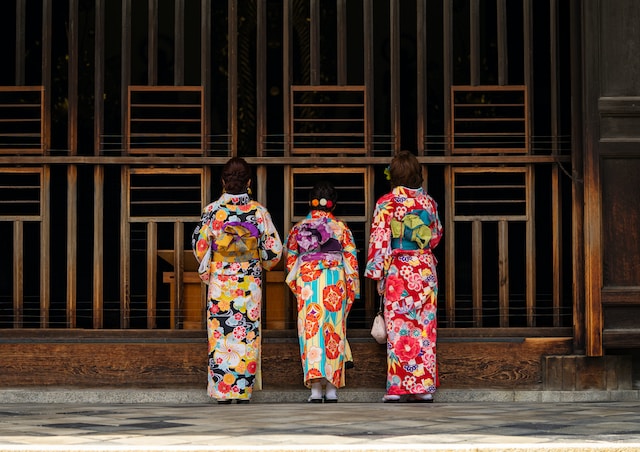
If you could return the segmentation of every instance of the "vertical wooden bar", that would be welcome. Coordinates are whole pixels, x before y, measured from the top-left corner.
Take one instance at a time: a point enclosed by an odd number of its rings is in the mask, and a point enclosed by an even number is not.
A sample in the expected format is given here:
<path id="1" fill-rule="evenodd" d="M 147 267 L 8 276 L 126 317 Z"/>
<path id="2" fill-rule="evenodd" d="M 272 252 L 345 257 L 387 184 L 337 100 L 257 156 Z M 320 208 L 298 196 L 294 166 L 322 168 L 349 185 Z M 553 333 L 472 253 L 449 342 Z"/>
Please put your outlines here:
<path id="1" fill-rule="evenodd" d="M 79 60 L 78 45 L 79 47 L 78 26 L 78 0 L 69 0 L 69 23 L 68 38 L 69 42 L 68 69 L 68 144 L 71 155 L 77 155 L 78 135 L 78 112 Z"/>
<path id="2" fill-rule="evenodd" d="M 309 71 L 310 75 L 309 85 L 318 85 L 320 82 L 320 9 L 319 0 L 310 0 L 310 34 L 309 51 L 310 53 L 309 57 L 310 65 Z"/>
<path id="3" fill-rule="evenodd" d="M 210 121 L 211 113 L 211 75 L 212 71 L 211 66 L 211 2 L 207 1 L 201 1 L 201 16 L 200 31 L 201 37 L 200 64 L 201 72 L 200 76 L 203 93 L 203 118 L 202 118 L 204 130 L 202 156 L 206 155 L 210 145 L 211 125 Z"/>
<path id="4" fill-rule="evenodd" d="M 238 41 L 237 34 L 237 0 L 228 0 L 228 61 L 228 124 L 231 146 L 231 152 L 234 157 L 238 154 L 238 120 L 237 116 L 238 104 L 238 73 L 237 50 Z"/>
<path id="5" fill-rule="evenodd" d="M 398 0 L 390 0 L 389 4 L 390 38 L 390 109 L 391 127 L 393 143 L 393 151 L 396 152 L 400 150 L 401 131 L 400 126 L 400 52 L 399 9 Z"/>
<path id="6" fill-rule="evenodd" d="M 184 59 L 185 49 L 184 45 L 185 37 L 184 35 L 185 31 L 184 23 L 185 9 L 185 0 L 175 0 L 174 11 L 174 86 L 184 86 Z"/>
<path id="7" fill-rule="evenodd" d="M 560 315 L 562 295 L 562 250 L 561 241 L 562 219 L 562 192 L 558 165 L 553 165 L 551 174 L 552 232 L 553 296 L 552 302 L 553 308 L 553 325 L 557 327 L 561 326 L 561 319 Z M 550 110 L 552 155 L 559 155 L 559 98 L 558 91 L 559 85 L 558 76 L 559 66 L 557 49 L 558 45 L 558 29 L 557 0 L 550 0 L 549 20 L 550 64 Z"/>
<path id="8" fill-rule="evenodd" d="M 416 105 L 417 125 L 416 129 L 417 135 L 417 149 L 419 157 L 425 155 L 426 151 L 425 141 L 426 137 L 427 113 L 426 109 L 427 101 L 426 95 L 427 89 L 427 64 L 426 11 L 426 0 L 416 0 L 416 46 L 417 50 L 416 59 L 417 72 L 416 76 L 417 80 L 416 93 Z"/>
<path id="9" fill-rule="evenodd" d="M 528 170 L 526 174 L 527 182 L 527 211 L 526 234 L 526 308 L 527 327 L 536 327 L 535 313 L 536 299 L 536 270 L 535 223 L 535 188 L 534 169 L 533 165 L 528 165 Z"/>
<path id="10" fill-rule="evenodd" d="M 292 226 L 293 220 L 292 221 L 293 213 L 293 177 L 290 165 L 284 165 L 284 207 L 284 213 L 283 217 L 284 227 L 283 226 L 284 237 L 288 236 L 288 234 Z M 285 302 L 285 325 L 291 325 L 294 318 L 294 314 L 297 310 L 293 304 L 292 297 L 287 295 Z"/>
<path id="11" fill-rule="evenodd" d="M 103 218 L 104 212 L 104 167 L 96 164 L 93 169 L 94 175 L 93 219 L 93 266 L 92 305 L 93 309 L 92 324 L 94 329 L 104 328 L 104 319 L 103 315 L 104 301 L 103 291 L 104 287 L 104 264 L 103 260 L 104 236 Z M 104 131 L 104 102 L 105 70 L 104 66 L 105 56 L 104 44 L 105 36 L 105 0 L 95 0 L 95 11 L 94 74 L 94 155 L 100 155 L 102 147 L 101 141 Z"/>
<path id="12" fill-rule="evenodd" d="M 156 316 L 157 281 L 157 241 L 158 237 L 157 230 L 157 223 L 150 220 L 147 224 L 146 261 L 146 289 L 147 295 L 146 299 L 147 313 L 147 329 L 154 329 L 157 327 Z"/>
<path id="13" fill-rule="evenodd" d="M 337 37 L 337 47 L 336 51 L 337 61 L 337 85 L 342 86 L 347 84 L 347 19 L 346 0 L 336 0 L 336 15 Z"/>
<path id="14" fill-rule="evenodd" d="M 25 41 L 26 25 L 26 0 L 16 0 L 16 30 L 15 34 L 16 44 L 15 48 L 16 52 L 15 59 L 15 82 L 16 86 L 23 86 L 25 83 L 25 65 L 26 45 Z"/>
<path id="15" fill-rule="evenodd" d="M 103 313 L 104 303 L 104 297 L 103 293 L 104 285 L 104 263 L 103 259 L 104 241 L 104 228 L 103 224 L 104 206 L 104 185 L 105 179 L 104 170 L 104 166 L 97 164 L 94 168 L 94 193 L 93 212 L 94 216 L 93 233 L 93 329 L 99 329 L 104 327 Z"/>
<path id="16" fill-rule="evenodd" d="M 129 86 L 131 82 L 131 4 L 131 0 L 122 0 L 122 8 L 121 53 L 121 119 L 122 117 L 121 134 L 123 135 L 122 144 L 124 150 L 128 151 L 128 146 L 124 138 L 128 125 L 129 119 L 128 115 L 129 95 Z"/>
<path id="17" fill-rule="evenodd" d="M 264 155 L 265 145 L 265 138 L 267 134 L 267 35 L 267 25 L 266 0 L 258 0 L 257 4 L 256 43 L 256 111 L 256 154 L 259 158 Z"/>
<path id="18" fill-rule="evenodd" d="M 447 303 L 445 308 L 446 316 L 446 323 L 447 327 L 451 328 L 455 326 L 455 303 L 456 305 L 455 296 L 455 244 L 454 195 L 455 176 L 451 165 L 444 166 L 445 204 L 445 244 L 445 298 Z"/>
<path id="19" fill-rule="evenodd" d="M 49 325 L 50 303 L 50 273 L 51 263 L 50 240 L 50 224 L 51 220 L 50 203 L 50 167 L 45 165 L 42 172 L 41 205 L 40 240 L 41 247 L 40 264 L 40 328 L 47 328 Z"/>
<path id="20" fill-rule="evenodd" d="M 283 79 L 282 83 L 283 87 L 283 110 L 284 116 L 283 120 L 284 138 L 284 156 L 290 156 L 292 146 L 291 139 L 292 132 L 291 125 L 291 115 L 290 111 L 291 105 L 291 91 L 292 69 L 291 62 L 292 58 L 291 39 L 291 4 L 292 0 L 283 0 L 283 7 L 283 69 L 282 74 Z"/>
<path id="21" fill-rule="evenodd" d="M 121 196 L 120 203 L 121 207 L 120 224 L 120 271 L 121 275 L 120 298 L 120 327 L 123 329 L 128 329 L 130 324 L 130 235 L 129 212 L 129 191 L 130 187 L 129 178 L 129 167 L 124 164 L 121 168 Z"/>
<path id="22" fill-rule="evenodd" d="M 536 292 L 535 269 L 536 256 L 535 247 L 535 207 L 535 190 L 534 169 L 533 165 L 528 165 L 527 180 L 527 212 L 526 235 L 526 310 L 527 326 L 535 327 L 535 312 Z M 533 81 L 533 13 L 532 0 L 523 0 L 523 42 L 525 95 L 526 114 L 527 118 L 532 118 Z M 530 153 L 534 152 L 531 140 L 531 125 L 528 119 L 526 124 L 528 140 L 527 147 Z"/>
<path id="23" fill-rule="evenodd" d="M 67 170 L 67 255 L 66 288 L 67 292 L 66 323 L 68 328 L 75 328 L 77 324 L 77 269 L 78 213 L 78 170 L 76 165 L 68 165 Z M 79 44 L 78 29 L 78 0 L 69 0 L 69 28 L 68 32 L 69 46 L 68 75 L 68 144 L 71 155 L 78 155 L 78 113 L 79 59 L 78 48 Z"/>
<path id="24" fill-rule="evenodd" d="M 470 85 L 475 86 L 480 85 L 480 8 L 480 4 L 479 0 L 470 0 L 469 22 L 470 52 Z"/>
<path id="25" fill-rule="evenodd" d="M 531 100 L 534 99 L 533 82 L 533 21 L 532 0 L 523 0 L 523 34 L 524 46 L 523 50 L 524 60 L 524 81 L 526 93 L 526 97 L 529 101 L 525 104 L 527 109 L 526 114 L 527 118 L 533 118 Z M 527 147 L 530 153 L 534 151 L 531 141 L 531 127 L 530 120 L 526 122 L 528 140 Z"/>
<path id="26" fill-rule="evenodd" d="M 148 85 L 153 86 L 157 85 L 158 67 L 158 0 L 148 0 L 148 56 L 147 54 L 148 62 L 148 68 L 147 81 Z"/>
<path id="27" fill-rule="evenodd" d="M 23 328 L 24 299 L 24 223 L 18 219 L 13 222 L 13 328 Z"/>
<path id="28" fill-rule="evenodd" d="M 506 0 L 497 0 L 497 41 L 498 69 L 498 85 L 503 86 L 508 84 L 508 42 L 507 21 Z"/>
<path id="29" fill-rule="evenodd" d="M 561 309 L 563 288 L 562 283 L 563 280 L 561 230 L 562 232 L 562 194 L 560 176 L 558 165 L 553 165 L 551 172 L 551 181 L 552 237 L 552 251 L 553 285 L 552 283 L 553 326 L 558 327 L 562 326 L 561 321 Z"/>
<path id="30" fill-rule="evenodd" d="M 499 313 L 499 324 L 501 328 L 505 328 L 509 327 L 510 284 L 509 259 L 509 223 L 505 220 L 498 221 L 498 291 Z"/>
<path id="31" fill-rule="evenodd" d="M 67 290 L 66 323 L 68 328 L 76 328 L 77 291 L 77 267 L 78 215 L 78 202 L 77 198 L 78 190 L 78 170 L 76 165 L 69 164 L 67 168 L 67 250 L 66 288 Z"/>
<path id="32" fill-rule="evenodd" d="M 53 70 L 52 57 L 52 2 L 54 0 L 43 0 L 42 43 L 42 84 L 44 88 L 42 109 L 43 113 L 43 129 L 42 142 L 45 154 L 48 152 L 51 146 L 51 139 L 52 85 L 52 74 Z"/>
<path id="33" fill-rule="evenodd" d="M 183 243 L 184 237 L 184 223 L 178 221 L 174 223 L 174 288 L 175 292 L 174 295 L 178 312 L 174 314 L 177 322 L 171 325 L 171 328 L 178 328 L 183 322 L 183 314 L 185 306 L 184 299 L 184 247 Z"/>
<path id="34" fill-rule="evenodd" d="M 451 121 L 452 109 L 451 87 L 452 83 L 453 59 L 453 47 L 452 43 L 453 37 L 452 23 L 453 9 L 453 0 L 443 0 L 443 96 L 443 118 L 445 122 L 445 131 L 446 135 L 444 144 L 445 148 L 445 155 L 451 155 L 452 151 L 452 137 L 453 125 Z"/>
<path id="35" fill-rule="evenodd" d="M 101 141 L 104 131 L 104 106 L 105 66 L 104 68 L 105 54 L 104 44 L 105 36 L 105 0 L 95 0 L 95 29 L 94 52 L 94 149 L 93 155 L 99 155 L 101 151 L 102 145 Z"/>
<path id="36" fill-rule="evenodd" d="M 483 288 L 482 281 L 483 271 L 482 258 L 483 252 L 482 225 L 481 221 L 476 220 L 471 223 L 472 247 L 471 267 L 472 273 L 471 277 L 472 285 L 473 327 L 482 327 L 483 321 L 482 311 L 483 299 Z"/>
<path id="37" fill-rule="evenodd" d="M 368 142 L 366 146 L 367 150 L 367 155 L 372 155 L 374 150 L 372 140 L 374 127 L 373 96 L 374 77 L 373 56 L 373 0 L 363 0 L 362 4 L 363 12 L 363 36 L 364 68 L 365 102 L 365 114 L 368 119 L 365 123 L 365 135 Z"/>
<path id="38" fill-rule="evenodd" d="M 574 352 L 578 354 L 585 353 L 585 285 L 581 282 L 585 281 L 584 238 L 585 238 L 584 223 L 585 214 L 584 209 L 583 158 L 582 121 L 571 121 L 571 144 L 572 204 L 572 240 L 573 300 L 573 344 Z M 582 101 L 582 75 L 581 4 L 580 0 L 570 0 L 570 60 L 571 110 L 574 118 L 583 118 Z"/>
<path id="39" fill-rule="evenodd" d="M 600 127 L 591 127 L 591 125 L 600 124 L 601 118 L 598 103 L 593 101 L 593 97 L 601 92 L 600 80 L 596 75 L 601 73 L 603 59 L 597 50 L 582 54 L 582 66 L 583 88 L 580 97 L 584 103 L 582 147 L 575 150 L 582 153 L 584 161 L 582 182 L 584 186 L 584 218 L 590 220 L 583 224 L 584 229 L 585 295 L 585 349 L 587 356 L 602 356 L 604 352 L 602 340 L 603 326 L 603 310 L 602 301 L 603 273 L 602 264 L 603 260 L 602 239 L 603 230 L 601 222 L 592 220 L 601 217 L 603 211 L 601 197 L 602 189 L 598 142 L 600 138 Z M 590 2 L 581 2 L 582 13 L 581 14 L 583 30 L 581 43 L 584 49 L 597 49 L 601 46 L 600 13 L 604 0 L 595 0 Z"/>

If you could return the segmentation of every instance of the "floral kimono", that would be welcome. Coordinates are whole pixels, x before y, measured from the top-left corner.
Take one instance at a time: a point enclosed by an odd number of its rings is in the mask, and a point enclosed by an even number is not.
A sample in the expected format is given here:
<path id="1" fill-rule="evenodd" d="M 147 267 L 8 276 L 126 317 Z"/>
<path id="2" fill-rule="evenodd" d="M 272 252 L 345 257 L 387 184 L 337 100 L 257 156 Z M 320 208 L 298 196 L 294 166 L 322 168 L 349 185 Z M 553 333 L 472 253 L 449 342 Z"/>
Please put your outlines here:
<path id="1" fill-rule="evenodd" d="M 346 318 L 355 299 L 359 297 L 359 284 L 357 252 L 351 231 L 343 222 L 337 219 L 329 212 L 318 210 L 312 210 L 307 217 L 292 228 L 287 239 L 286 264 L 288 274 L 286 282 L 297 298 L 298 319 L 297 323 L 305 386 L 310 387 L 311 380 L 324 378 L 338 388 L 345 386 L 345 362 L 351 358 L 346 337 Z"/>
<path id="2" fill-rule="evenodd" d="M 388 333 L 387 344 L 387 394 L 395 395 L 435 393 L 438 383 L 436 360 L 436 337 L 437 325 L 436 316 L 438 284 L 436 270 L 436 260 L 432 252 L 442 237 L 442 227 L 438 216 L 436 202 L 421 188 L 415 189 L 399 186 L 380 198 L 376 204 L 371 231 L 365 276 L 379 281 L 379 289 L 383 294 L 384 316 Z"/>
<path id="3" fill-rule="evenodd" d="M 219 400 L 250 399 L 253 388 L 261 390 L 260 359 L 261 346 L 260 339 L 260 321 L 262 290 L 261 284 L 262 269 L 269 270 L 275 266 L 281 258 L 282 248 L 281 240 L 268 212 L 263 206 L 245 194 L 234 195 L 225 193 L 216 201 L 210 204 L 203 210 L 201 222 L 193 232 L 192 245 L 196 258 L 200 264 L 199 273 L 202 280 L 208 285 L 207 298 L 208 370 L 208 395 Z"/>

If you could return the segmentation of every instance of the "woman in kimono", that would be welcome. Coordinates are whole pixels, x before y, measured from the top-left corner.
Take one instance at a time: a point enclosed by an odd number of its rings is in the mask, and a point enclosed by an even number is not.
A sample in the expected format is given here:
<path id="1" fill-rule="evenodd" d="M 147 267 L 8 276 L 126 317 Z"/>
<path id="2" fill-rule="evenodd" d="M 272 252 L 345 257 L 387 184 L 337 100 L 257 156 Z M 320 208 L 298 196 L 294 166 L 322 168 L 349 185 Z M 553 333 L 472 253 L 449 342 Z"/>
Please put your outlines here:
<path id="1" fill-rule="evenodd" d="M 395 156 L 386 172 L 391 182 L 391 191 L 379 198 L 376 204 L 372 222 L 365 276 L 378 281 L 378 292 L 383 298 L 383 311 L 387 329 L 387 376 L 385 402 L 398 402 L 403 395 L 408 395 L 407 401 L 418 402 L 431 402 L 438 385 L 436 358 L 436 337 L 437 325 L 436 316 L 438 283 L 436 271 L 436 260 L 432 251 L 438 244 L 442 235 L 442 228 L 437 211 L 437 204 L 421 187 L 423 180 L 420 164 L 412 153 L 402 150 Z"/>
<path id="2" fill-rule="evenodd" d="M 269 214 L 265 207 L 250 198 L 251 169 L 244 159 L 232 158 L 222 167 L 222 179 L 223 193 L 219 199 L 206 206 L 203 211 L 201 221 L 193 233 L 192 245 L 196 258 L 200 264 L 199 271 L 200 277 L 207 286 L 208 384 L 208 395 L 219 403 L 249 402 L 254 388 L 258 391 L 261 387 L 260 362 L 261 345 L 260 338 L 260 322 L 262 290 L 262 271 L 272 269 L 280 260 L 282 252 L 281 240 Z"/>
<path id="3" fill-rule="evenodd" d="M 297 322 L 304 383 L 311 391 L 308 402 L 337 402 L 337 389 L 345 385 L 345 363 L 350 360 L 350 351 L 346 337 L 346 319 L 354 300 L 359 297 L 359 282 L 357 252 L 351 231 L 346 224 L 335 217 L 332 212 L 336 205 L 337 195 L 335 188 L 329 182 L 320 182 L 311 189 L 309 201 L 310 209 L 308 215 L 291 229 L 287 240 L 286 253 L 287 283 L 297 298 L 298 318 Z"/>

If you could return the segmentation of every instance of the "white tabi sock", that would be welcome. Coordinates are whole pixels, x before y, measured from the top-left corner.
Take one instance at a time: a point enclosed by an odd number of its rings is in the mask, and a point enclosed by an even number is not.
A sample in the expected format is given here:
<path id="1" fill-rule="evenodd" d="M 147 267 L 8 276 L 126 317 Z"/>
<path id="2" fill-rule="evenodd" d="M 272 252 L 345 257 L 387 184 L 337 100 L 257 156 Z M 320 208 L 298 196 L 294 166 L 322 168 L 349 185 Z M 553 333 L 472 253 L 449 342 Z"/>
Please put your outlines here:
<path id="1" fill-rule="evenodd" d="M 337 387 L 335 386 L 331 383 L 327 381 L 326 386 L 325 395 L 326 399 L 330 399 L 332 400 L 337 399 Z"/>
<path id="2" fill-rule="evenodd" d="M 311 384 L 311 398 L 314 399 L 321 399 L 322 397 L 322 385 L 320 381 L 318 381 Z"/>

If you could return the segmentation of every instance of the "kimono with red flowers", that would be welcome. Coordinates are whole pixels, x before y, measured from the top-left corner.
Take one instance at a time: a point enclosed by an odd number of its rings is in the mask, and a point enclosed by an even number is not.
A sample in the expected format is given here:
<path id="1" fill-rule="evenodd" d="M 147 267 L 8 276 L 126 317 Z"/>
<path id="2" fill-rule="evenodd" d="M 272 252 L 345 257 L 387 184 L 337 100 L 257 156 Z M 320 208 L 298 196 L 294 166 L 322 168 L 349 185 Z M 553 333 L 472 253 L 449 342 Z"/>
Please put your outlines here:
<path id="1" fill-rule="evenodd" d="M 272 269 L 281 258 L 282 250 L 281 240 L 268 212 L 263 206 L 245 194 L 234 195 L 225 193 L 216 201 L 205 207 L 200 224 L 195 228 L 192 238 L 193 251 L 200 265 L 199 270 L 200 278 L 207 284 L 208 396 L 219 400 L 240 399 L 250 399 L 254 388 L 261 389 L 260 360 L 260 321 L 262 290 L 262 271 Z"/>
<path id="2" fill-rule="evenodd" d="M 312 210 L 305 219 L 293 226 L 288 237 L 286 250 L 287 284 L 296 296 L 298 316 L 297 325 L 305 386 L 309 387 L 313 379 L 324 378 L 338 388 L 345 386 L 345 375 L 344 368 L 346 359 L 350 353 L 346 339 L 346 318 L 355 299 L 359 298 L 359 284 L 357 252 L 351 231 L 344 222 L 337 219 L 329 212 L 318 210 Z"/>
<path id="3" fill-rule="evenodd" d="M 437 326 L 436 315 L 438 284 L 436 269 L 436 259 L 432 252 L 439 242 L 442 235 L 442 228 L 437 211 L 436 202 L 421 188 L 415 189 L 399 186 L 379 199 L 374 210 L 366 268 L 364 273 L 366 277 L 379 281 L 378 288 L 383 295 L 384 315 L 388 332 L 387 345 L 387 394 L 397 395 L 434 393 L 438 384 L 436 361 L 436 338 Z"/>

